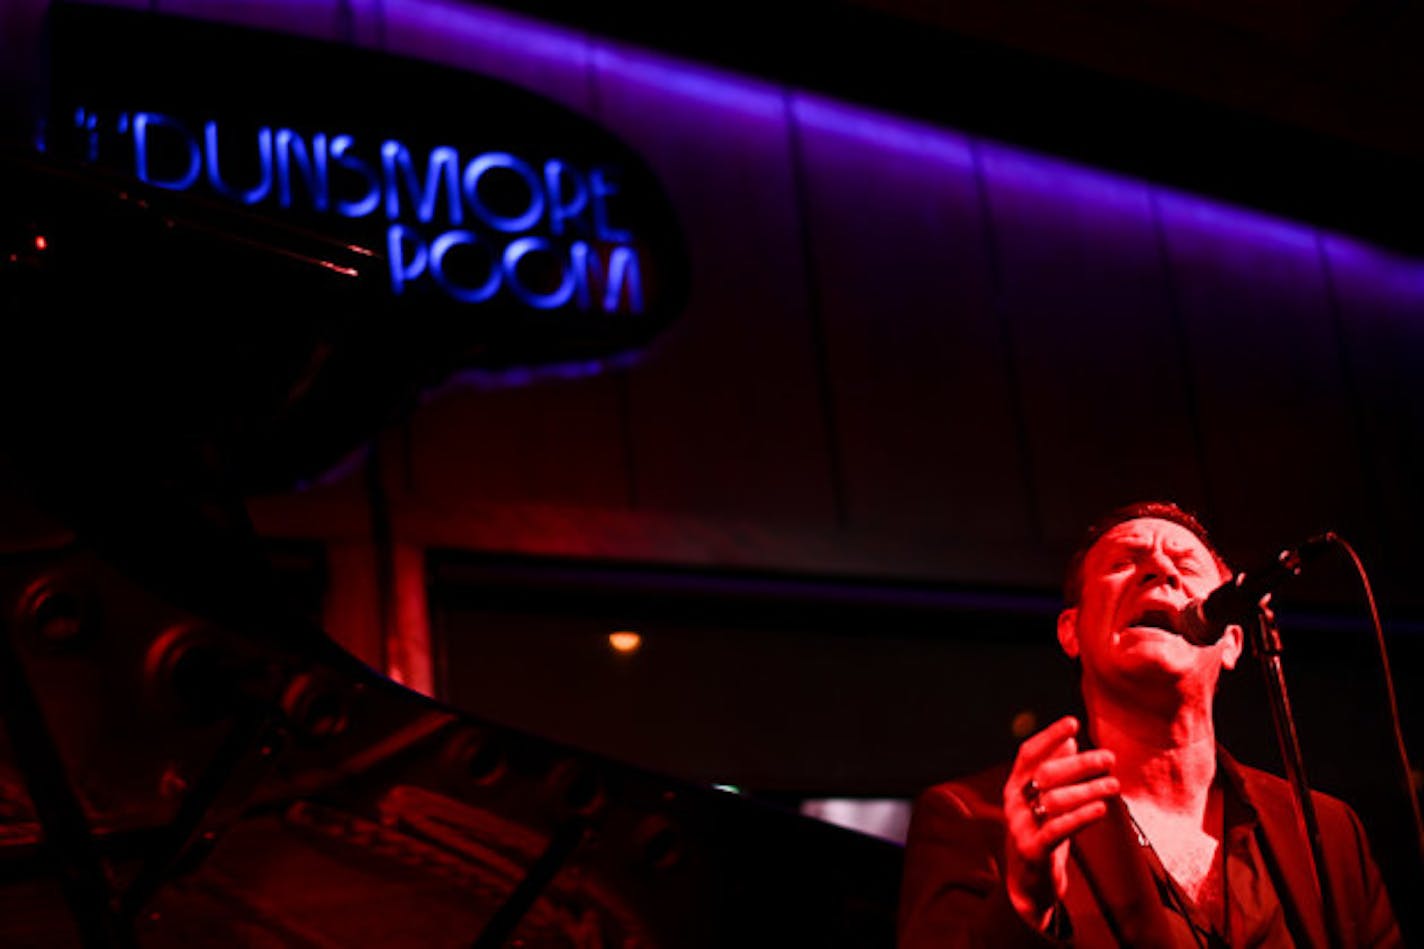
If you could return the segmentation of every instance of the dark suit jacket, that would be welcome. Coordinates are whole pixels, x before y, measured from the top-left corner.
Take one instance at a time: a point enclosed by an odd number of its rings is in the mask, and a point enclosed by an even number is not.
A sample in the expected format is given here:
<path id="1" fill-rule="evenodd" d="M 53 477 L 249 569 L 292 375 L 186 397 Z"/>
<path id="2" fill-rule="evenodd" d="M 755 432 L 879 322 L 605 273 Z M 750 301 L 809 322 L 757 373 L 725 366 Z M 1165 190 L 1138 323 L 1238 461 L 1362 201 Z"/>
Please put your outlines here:
<path id="1" fill-rule="evenodd" d="M 1009 770 L 1007 764 L 961 781 L 934 786 L 916 800 L 907 840 L 899 919 L 899 949 L 981 946 L 989 947 L 1042 946 L 1053 943 L 1023 923 L 1011 906 L 1000 870 L 1006 841 L 1001 792 Z M 1073 932 L 1073 946 L 1172 946 L 1167 919 L 1147 861 L 1119 798 L 1114 800 L 1108 818 L 1080 831 L 1073 839 L 1065 904 Z M 1328 946 L 1326 922 L 1311 866 L 1310 848 L 1299 827 L 1292 787 L 1284 780 L 1234 762 L 1222 751 L 1219 765 L 1258 814 L 1260 848 L 1297 946 Z M 1312 791 L 1339 927 L 1346 947 L 1402 946 L 1402 940 L 1383 884 L 1356 814 L 1340 800 Z"/>

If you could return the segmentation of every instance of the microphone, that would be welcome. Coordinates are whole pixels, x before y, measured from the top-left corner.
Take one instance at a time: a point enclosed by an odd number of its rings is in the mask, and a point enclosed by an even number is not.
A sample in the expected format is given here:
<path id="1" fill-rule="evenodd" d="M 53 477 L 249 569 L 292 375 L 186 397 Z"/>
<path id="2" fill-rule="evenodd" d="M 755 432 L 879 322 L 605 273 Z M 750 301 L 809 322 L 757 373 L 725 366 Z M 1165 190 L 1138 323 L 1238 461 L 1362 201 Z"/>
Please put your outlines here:
<path id="1" fill-rule="evenodd" d="M 1260 601 L 1286 581 L 1299 575 L 1305 560 L 1312 557 L 1338 538 L 1332 531 L 1308 539 L 1299 547 L 1283 549 L 1273 562 L 1258 569 L 1240 572 L 1205 596 L 1193 599 L 1184 606 L 1181 613 L 1181 635 L 1195 646 L 1208 646 L 1217 642 L 1228 626 L 1248 623 L 1260 608 Z"/>

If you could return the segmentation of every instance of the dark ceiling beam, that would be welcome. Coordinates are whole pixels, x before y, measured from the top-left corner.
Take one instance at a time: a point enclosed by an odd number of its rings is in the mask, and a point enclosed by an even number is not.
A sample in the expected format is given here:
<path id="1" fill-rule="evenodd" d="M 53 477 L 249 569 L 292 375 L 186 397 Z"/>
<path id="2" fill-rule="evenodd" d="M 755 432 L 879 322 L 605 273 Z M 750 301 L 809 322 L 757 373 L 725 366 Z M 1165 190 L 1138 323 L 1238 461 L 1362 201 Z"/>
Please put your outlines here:
<path id="1" fill-rule="evenodd" d="M 1291 124 L 1266 117 L 1255 102 L 1249 110 L 1126 78 L 854 5 L 806 2 L 755 6 L 738 0 L 693 6 L 615 0 L 594 4 L 558 0 L 508 0 L 501 4 L 511 11 L 719 67 L 1052 154 L 1367 239 L 1413 253 L 1424 253 L 1424 190 L 1416 187 L 1424 164 L 1424 130 L 1415 149 L 1372 147 L 1300 122 Z"/>

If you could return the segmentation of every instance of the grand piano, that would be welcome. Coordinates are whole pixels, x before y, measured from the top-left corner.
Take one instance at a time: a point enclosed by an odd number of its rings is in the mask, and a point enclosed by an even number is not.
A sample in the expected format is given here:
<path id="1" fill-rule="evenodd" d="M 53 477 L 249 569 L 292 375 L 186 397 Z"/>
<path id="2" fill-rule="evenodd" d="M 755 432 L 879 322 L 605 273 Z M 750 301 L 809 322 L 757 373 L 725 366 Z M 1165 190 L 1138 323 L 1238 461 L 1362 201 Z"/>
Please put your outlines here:
<path id="1" fill-rule="evenodd" d="M 80 9 L 54 24 L 56 62 L 85 65 L 56 75 L 46 148 L 8 144 L 0 168 L 0 280 L 4 535 L 0 539 L 0 942 L 8 946 L 536 947 L 892 946 L 901 849 L 889 842 L 479 719 L 398 685 L 348 654 L 293 601 L 244 507 L 251 493 L 298 484 L 336 463 L 452 374 L 598 365 L 643 345 L 678 302 L 677 261 L 644 267 L 647 320 L 542 322 L 517 309 L 486 321 L 452 320 L 449 294 L 392 294 L 390 247 L 255 208 L 141 180 L 85 150 L 86 115 L 117 113 L 114 61 L 133 14 Z M 149 24 L 130 39 L 203 52 Z M 664 226 L 652 208 L 646 234 Z"/>

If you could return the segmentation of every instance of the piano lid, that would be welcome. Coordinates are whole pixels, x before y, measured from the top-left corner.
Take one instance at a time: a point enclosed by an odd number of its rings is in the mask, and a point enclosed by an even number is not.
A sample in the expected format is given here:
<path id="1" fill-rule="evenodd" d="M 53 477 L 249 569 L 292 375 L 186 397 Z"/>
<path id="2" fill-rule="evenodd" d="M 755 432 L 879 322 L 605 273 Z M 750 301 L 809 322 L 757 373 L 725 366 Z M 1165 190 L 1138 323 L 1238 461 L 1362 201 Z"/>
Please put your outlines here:
<path id="1" fill-rule="evenodd" d="M 8 318 L 0 383 L 9 460 L 47 512 L 74 531 L 64 542 L 9 552 L 0 563 L 3 746 L 0 750 L 0 931 L 8 943 L 98 946 L 892 946 L 900 847 L 755 801 L 658 775 L 447 709 L 372 672 L 291 611 L 243 514 L 243 492 L 317 471 L 382 420 L 410 405 L 432 377 L 425 336 L 392 337 L 361 293 L 365 252 L 302 229 L 186 195 L 143 192 L 93 167 L 15 155 L 5 156 L 0 294 Z M 266 306 L 275 286 L 291 306 Z"/>

